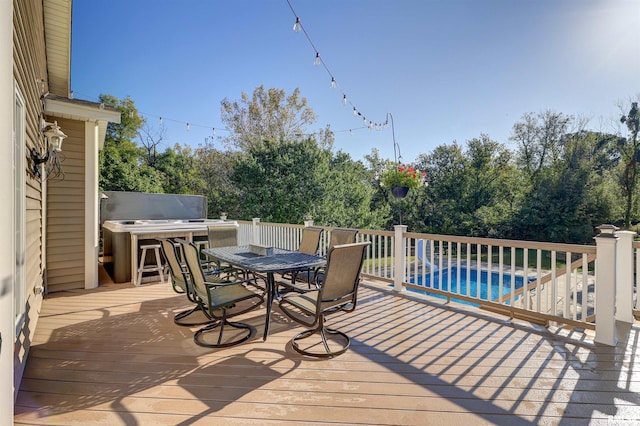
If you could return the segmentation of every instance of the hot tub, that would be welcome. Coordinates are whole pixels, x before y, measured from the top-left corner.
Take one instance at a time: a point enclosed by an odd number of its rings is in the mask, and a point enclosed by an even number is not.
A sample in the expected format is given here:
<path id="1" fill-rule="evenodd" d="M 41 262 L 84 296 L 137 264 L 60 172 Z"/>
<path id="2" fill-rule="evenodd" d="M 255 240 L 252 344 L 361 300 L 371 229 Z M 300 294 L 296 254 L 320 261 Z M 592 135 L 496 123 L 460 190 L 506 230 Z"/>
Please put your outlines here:
<path id="1" fill-rule="evenodd" d="M 139 219 L 137 220 L 107 220 L 102 224 L 103 244 L 103 261 L 105 269 L 116 283 L 129 282 L 132 278 L 132 242 L 135 247 L 136 264 L 141 253 L 139 246 L 146 243 L 156 243 L 155 237 L 179 237 L 191 240 L 207 240 L 208 226 L 223 225 L 239 225 L 234 221 L 224 221 L 217 219 Z"/>

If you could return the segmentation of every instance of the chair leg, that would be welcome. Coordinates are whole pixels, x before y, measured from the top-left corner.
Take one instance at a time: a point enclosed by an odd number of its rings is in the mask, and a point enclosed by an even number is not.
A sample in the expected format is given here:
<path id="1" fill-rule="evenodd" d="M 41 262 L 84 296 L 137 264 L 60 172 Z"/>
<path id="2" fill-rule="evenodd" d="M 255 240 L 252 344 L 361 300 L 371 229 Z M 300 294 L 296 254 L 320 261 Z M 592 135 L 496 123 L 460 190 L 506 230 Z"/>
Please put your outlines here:
<path id="1" fill-rule="evenodd" d="M 210 324 L 216 320 L 211 317 L 201 306 L 197 305 L 192 308 L 182 311 L 178 313 L 174 316 L 174 323 L 181 326 L 194 326 L 206 324 Z M 182 320 L 192 314 L 197 312 L 201 312 L 205 315 L 207 319 L 202 321 L 196 322 L 183 322 Z"/>
<path id="2" fill-rule="evenodd" d="M 324 326 L 324 321 L 320 320 L 319 326 L 314 329 L 309 329 L 302 332 L 293 337 L 291 341 L 293 347 L 298 353 L 312 357 L 323 358 L 332 358 L 346 352 L 350 345 L 350 338 L 344 333 Z M 301 348 L 298 342 L 317 334 L 319 334 L 323 345 L 326 352 L 322 353 L 312 352 Z M 336 350 L 331 350 L 327 340 L 327 334 L 339 337 L 342 342 L 340 348 Z"/>
<path id="3" fill-rule="evenodd" d="M 194 334 L 194 339 L 195 343 L 203 347 L 216 348 L 223 348 L 233 346 L 241 343 L 252 337 L 255 333 L 255 328 L 247 324 L 238 322 L 231 322 L 224 318 L 224 319 L 211 323 L 200 329 Z M 228 342 L 222 342 L 223 334 L 225 326 L 246 331 L 238 338 Z M 202 340 L 203 335 L 208 332 L 214 331 L 218 327 L 218 334 L 217 343 L 208 343 Z"/>

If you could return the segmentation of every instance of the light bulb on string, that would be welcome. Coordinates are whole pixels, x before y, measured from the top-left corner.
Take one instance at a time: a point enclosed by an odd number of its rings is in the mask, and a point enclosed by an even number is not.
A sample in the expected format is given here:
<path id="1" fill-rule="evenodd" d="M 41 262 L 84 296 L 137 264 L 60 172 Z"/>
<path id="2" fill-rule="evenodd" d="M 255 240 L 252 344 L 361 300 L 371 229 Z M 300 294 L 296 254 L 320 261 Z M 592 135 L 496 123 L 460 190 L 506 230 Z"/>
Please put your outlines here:
<path id="1" fill-rule="evenodd" d="M 190 124 L 188 123 L 186 123 L 186 131 L 189 131 L 190 129 Z"/>
<path id="2" fill-rule="evenodd" d="M 215 136 L 216 135 L 216 131 L 215 127 L 213 128 L 212 129 L 212 136 Z"/>
<path id="3" fill-rule="evenodd" d="M 162 126 L 163 122 L 163 118 L 161 117 L 159 117 L 159 125 Z"/>
<path id="4" fill-rule="evenodd" d="M 330 85 L 332 89 L 337 89 L 338 86 L 335 78 L 325 63 L 324 58 L 321 58 L 319 53 L 306 29 L 302 27 L 301 18 L 296 13 L 292 5 L 290 0 L 286 0 L 295 18 L 295 22 L 292 29 L 296 32 L 303 31 L 314 52 L 316 53 L 314 61 L 315 66 L 321 65 L 325 68 L 331 79 Z M 343 95 L 342 102 L 344 107 L 348 103 L 353 106 L 353 111 L 354 117 L 363 117 L 363 126 L 368 127 L 371 131 L 374 127 L 378 131 L 387 127 L 387 123 L 367 121 L 363 114 L 359 111 L 347 97 L 347 96 L 344 92 Z"/>

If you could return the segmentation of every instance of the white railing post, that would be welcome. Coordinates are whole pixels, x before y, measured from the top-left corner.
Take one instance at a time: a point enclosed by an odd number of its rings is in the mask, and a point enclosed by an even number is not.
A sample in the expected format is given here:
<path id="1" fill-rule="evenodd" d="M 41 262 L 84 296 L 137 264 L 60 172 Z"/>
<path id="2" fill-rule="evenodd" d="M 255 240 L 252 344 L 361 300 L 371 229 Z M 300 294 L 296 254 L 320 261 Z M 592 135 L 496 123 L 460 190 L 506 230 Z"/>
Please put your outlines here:
<path id="1" fill-rule="evenodd" d="M 616 305 L 615 316 L 616 320 L 622 321 L 628 323 L 634 323 L 633 308 L 633 268 L 634 264 L 633 259 L 633 240 L 636 233 L 632 231 L 625 230 L 614 233 L 619 239 L 616 248 Z"/>
<path id="2" fill-rule="evenodd" d="M 394 282 L 394 291 L 403 291 L 403 283 L 405 280 L 405 274 L 406 240 L 403 236 L 407 229 L 407 225 L 395 225 L 394 228 L 395 233 L 394 240 L 394 274 L 393 278 Z"/>
<path id="3" fill-rule="evenodd" d="M 597 228 L 601 233 L 595 237 L 597 249 L 597 254 L 595 267 L 596 273 L 595 305 L 596 321 L 596 329 L 595 342 L 612 346 L 616 346 L 615 317 L 616 275 L 616 246 L 619 238 L 613 233 L 618 229 L 612 225 L 603 225 Z M 588 285 L 588 283 L 583 283 L 583 285 Z M 585 299 L 582 303 L 586 303 Z"/>
<path id="4" fill-rule="evenodd" d="M 252 243 L 256 244 L 260 244 L 259 228 L 258 223 L 260 222 L 260 218 L 253 218 L 252 221 Z"/>
<path id="5" fill-rule="evenodd" d="M 313 218 L 311 216 L 307 215 L 304 218 L 304 222 L 303 222 L 305 227 L 312 227 L 314 224 Z"/>

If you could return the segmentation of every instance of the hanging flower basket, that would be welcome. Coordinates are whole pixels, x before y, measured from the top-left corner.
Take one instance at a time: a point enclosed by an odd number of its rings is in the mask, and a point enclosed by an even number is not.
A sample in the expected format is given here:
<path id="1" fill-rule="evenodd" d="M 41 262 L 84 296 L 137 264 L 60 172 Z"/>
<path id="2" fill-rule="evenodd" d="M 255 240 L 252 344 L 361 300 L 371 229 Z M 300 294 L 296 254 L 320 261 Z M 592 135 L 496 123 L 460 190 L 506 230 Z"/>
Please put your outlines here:
<path id="1" fill-rule="evenodd" d="M 391 188 L 392 195 L 396 198 L 401 199 L 406 197 L 408 193 L 409 189 L 409 187 L 405 186 L 395 186 Z"/>
<path id="2" fill-rule="evenodd" d="M 386 188 L 390 188 L 393 196 L 396 198 L 405 198 L 410 188 L 416 189 L 426 184 L 426 180 L 427 174 L 410 165 L 398 165 L 387 169 L 383 173 L 380 180 L 381 185 Z"/>

